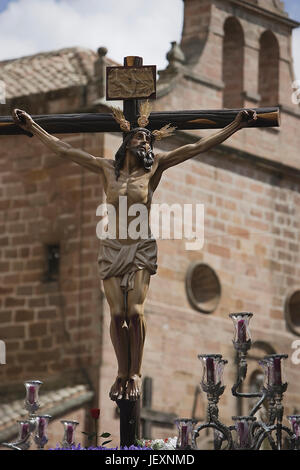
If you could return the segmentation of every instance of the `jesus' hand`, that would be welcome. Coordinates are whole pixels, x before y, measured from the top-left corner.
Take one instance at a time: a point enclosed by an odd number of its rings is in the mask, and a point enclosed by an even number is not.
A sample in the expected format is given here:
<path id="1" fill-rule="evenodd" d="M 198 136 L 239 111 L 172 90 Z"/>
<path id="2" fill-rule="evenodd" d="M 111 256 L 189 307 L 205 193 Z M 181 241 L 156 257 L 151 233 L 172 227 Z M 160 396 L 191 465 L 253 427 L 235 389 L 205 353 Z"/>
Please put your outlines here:
<path id="1" fill-rule="evenodd" d="M 248 110 L 244 109 L 246 110 L 241 110 L 237 115 L 235 119 L 241 129 L 247 127 L 257 120 L 257 115 L 256 111 L 252 110 Z"/>
<path id="2" fill-rule="evenodd" d="M 18 125 L 24 130 L 28 132 L 32 132 L 32 126 L 34 122 L 30 115 L 25 112 L 25 111 L 18 109 L 14 109 L 12 115 L 13 118 L 16 124 Z"/>

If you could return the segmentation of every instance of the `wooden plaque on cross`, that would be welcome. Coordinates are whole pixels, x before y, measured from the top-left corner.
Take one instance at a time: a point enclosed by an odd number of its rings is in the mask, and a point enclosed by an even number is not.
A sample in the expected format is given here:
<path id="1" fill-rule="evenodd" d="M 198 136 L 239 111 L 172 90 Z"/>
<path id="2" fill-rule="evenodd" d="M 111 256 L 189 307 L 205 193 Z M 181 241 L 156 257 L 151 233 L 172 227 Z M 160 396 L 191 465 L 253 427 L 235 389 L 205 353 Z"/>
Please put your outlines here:
<path id="1" fill-rule="evenodd" d="M 126 57 L 124 60 L 124 66 L 115 66 L 106 68 L 106 97 L 107 101 L 114 100 L 143 99 L 156 99 L 156 65 L 144 66 L 142 65 L 143 59 L 140 57 Z"/>

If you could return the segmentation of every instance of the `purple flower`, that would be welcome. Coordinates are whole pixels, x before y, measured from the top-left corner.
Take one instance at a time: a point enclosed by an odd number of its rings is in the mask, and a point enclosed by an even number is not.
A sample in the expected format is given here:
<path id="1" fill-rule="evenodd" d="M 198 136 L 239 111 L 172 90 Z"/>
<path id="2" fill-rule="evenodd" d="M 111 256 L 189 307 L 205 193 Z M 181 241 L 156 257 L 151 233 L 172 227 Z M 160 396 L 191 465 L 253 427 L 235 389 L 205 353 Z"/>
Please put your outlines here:
<path id="1" fill-rule="evenodd" d="M 134 445 L 127 447 L 128 446 L 121 447 L 109 448 L 100 446 L 96 447 L 90 447 L 86 448 L 81 446 L 81 443 L 76 446 L 70 446 L 72 447 L 66 449 L 62 448 L 57 444 L 56 448 L 51 448 L 48 450 L 72 450 L 70 451 L 79 450 L 154 450 L 148 447 L 142 447 L 132 446 Z"/>

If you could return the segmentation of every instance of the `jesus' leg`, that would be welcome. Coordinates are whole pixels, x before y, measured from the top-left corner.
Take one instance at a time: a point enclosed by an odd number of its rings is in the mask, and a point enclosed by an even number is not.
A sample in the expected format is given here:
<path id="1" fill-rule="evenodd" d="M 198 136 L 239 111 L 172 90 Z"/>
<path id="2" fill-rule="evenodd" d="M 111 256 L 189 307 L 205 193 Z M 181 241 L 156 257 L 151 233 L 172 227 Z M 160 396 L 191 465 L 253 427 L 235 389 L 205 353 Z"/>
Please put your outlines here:
<path id="1" fill-rule="evenodd" d="M 146 324 L 144 314 L 144 304 L 148 290 L 150 279 L 150 273 L 146 270 L 141 270 L 136 272 L 135 277 L 134 289 L 128 292 L 128 313 L 130 354 L 130 366 L 128 382 L 125 395 L 125 398 L 131 400 L 136 400 L 139 398 L 141 391 L 141 369 L 144 345 L 146 330 Z"/>
<path id="2" fill-rule="evenodd" d="M 122 289 L 120 287 L 120 278 L 113 277 L 103 281 L 105 294 L 110 307 L 111 316 L 110 333 L 111 339 L 117 359 L 118 365 L 118 373 L 115 381 L 111 388 L 109 396 L 114 401 L 122 399 L 125 391 L 129 372 L 129 346 L 128 327 L 125 321 L 124 296 Z"/>

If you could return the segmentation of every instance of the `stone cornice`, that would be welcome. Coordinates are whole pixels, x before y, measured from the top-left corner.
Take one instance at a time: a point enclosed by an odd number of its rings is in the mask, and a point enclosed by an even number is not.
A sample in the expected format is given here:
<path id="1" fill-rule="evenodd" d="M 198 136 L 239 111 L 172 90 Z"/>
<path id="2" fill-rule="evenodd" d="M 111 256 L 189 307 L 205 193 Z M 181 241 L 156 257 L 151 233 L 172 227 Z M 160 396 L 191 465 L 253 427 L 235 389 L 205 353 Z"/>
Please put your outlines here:
<path id="1" fill-rule="evenodd" d="M 191 80 L 197 83 L 199 83 L 209 87 L 212 88 L 219 90 L 223 90 L 224 88 L 224 84 L 222 81 L 214 80 L 205 77 L 190 70 L 185 70 L 184 74 L 184 78 L 188 79 L 186 80 Z"/>
<path id="2" fill-rule="evenodd" d="M 286 16 L 283 16 L 274 12 L 267 10 L 259 5 L 255 5 L 251 3 L 246 0 L 229 0 L 229 2 L 242 8 L 242 9 L 246 9 L 258 14 L 261 16 L 264 16 L 270 19 L 279 23 L 281 23 L 293 29 L 299 27 L 300 23 L 297 21 L 293 20 Z"/>

